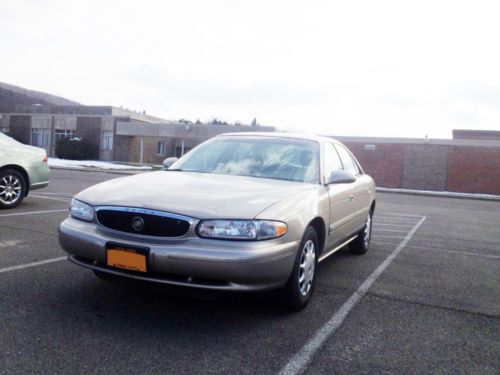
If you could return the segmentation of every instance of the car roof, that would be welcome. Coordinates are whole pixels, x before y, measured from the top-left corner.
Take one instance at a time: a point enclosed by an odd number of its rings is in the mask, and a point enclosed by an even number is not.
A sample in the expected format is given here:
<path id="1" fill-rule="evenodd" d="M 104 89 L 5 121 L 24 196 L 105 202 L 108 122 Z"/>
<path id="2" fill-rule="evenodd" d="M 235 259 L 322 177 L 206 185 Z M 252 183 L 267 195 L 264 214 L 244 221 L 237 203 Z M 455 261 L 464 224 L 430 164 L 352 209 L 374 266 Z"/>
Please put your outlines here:
<path id="1" fill-rule="evenodd" d="M 333 138 L 322 136 L 307 134 L 296 133 L 274 132 L 236 132 L 232 133 L 226 133 L 218 135 L 218 137 L 229 136 L 243 136 L 266 137 L 287 138 L 307 140 L 315 141 L 320 143 L 331 142 L 341 144 L 341 143 Z"/>

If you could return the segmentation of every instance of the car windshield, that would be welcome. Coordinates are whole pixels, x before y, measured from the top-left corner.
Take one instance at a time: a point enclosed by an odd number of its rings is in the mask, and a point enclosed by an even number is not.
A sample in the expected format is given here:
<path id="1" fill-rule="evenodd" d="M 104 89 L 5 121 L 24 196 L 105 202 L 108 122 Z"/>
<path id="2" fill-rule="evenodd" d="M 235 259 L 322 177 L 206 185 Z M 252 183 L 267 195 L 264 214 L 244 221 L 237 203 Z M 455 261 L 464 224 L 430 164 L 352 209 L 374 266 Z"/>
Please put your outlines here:
<path id="1" fill-rule="evenodd" d="M 311 183 L 319 183 L 319 145 L 313 141 L 289 138 L 265 137 L 244 137 L 230 136 L 216 138 L 201 145 L 187 154 L 173 165 L 171 169 L 209 173 L 237 175 Z"/>

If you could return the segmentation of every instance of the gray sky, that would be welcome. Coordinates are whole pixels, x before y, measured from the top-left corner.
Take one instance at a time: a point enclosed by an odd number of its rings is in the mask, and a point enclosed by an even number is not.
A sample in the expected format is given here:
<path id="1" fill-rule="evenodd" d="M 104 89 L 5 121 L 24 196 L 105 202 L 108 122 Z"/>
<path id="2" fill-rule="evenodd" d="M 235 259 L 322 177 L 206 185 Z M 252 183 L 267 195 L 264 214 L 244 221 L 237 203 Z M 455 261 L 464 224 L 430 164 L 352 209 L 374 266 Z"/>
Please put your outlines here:
<path id="1" fill-rule="evenodd" d="M 0 0 L 0 81 L 55 94 L 86 104 L 124 106 L 168 119 L 210 120 L 215 117 L 227 121 L 249 123 L 255 116 L 261 124 L 273 125 L 286 130 L 342 135 L 391 136 L 449 138 L 453 128 L 500 130 L 500 1 L 421 1 L 266 1 L 254 0 L 104 1 Z"/>

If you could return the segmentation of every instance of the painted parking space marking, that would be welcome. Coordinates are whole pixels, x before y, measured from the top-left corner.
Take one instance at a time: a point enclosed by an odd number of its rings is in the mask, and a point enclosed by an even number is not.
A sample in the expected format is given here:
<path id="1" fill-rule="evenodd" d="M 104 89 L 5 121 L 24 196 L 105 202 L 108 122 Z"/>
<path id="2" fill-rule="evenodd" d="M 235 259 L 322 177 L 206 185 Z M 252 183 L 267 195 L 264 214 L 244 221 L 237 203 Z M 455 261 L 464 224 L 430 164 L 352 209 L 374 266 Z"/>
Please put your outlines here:
<path id="1" fill-rule="evenodd" d="M 28 263 L 20 265 L 7 267 L 3 268 L 0 268 L 0 274 L 19 270 L 40 266 L 57 262 L 67 259 L 67 258 L 68 257 L 65 256 L 61 257 L 48 259 L 41 261 Z"/>
<path id="2" fill-rule="evenodd" d="M 67 208 L 65 209 L 49 210 L 33 211 L 23 212 L 7 214 L 0 214 L 0 218 L 3 217 L 9 217 L 27 215 L 44 214 L 49 213 L 68 212 L 69 212 Z"/>
<path id="3" fill-rule="evenodd" d="M 374 218 L 374 220 L 379 220 L 392 222 L 399 223 L 410 223 L 415 224 L 419 221 L 417 220 L 406 218 L 401 218 L 391 217 L 379 216 L 375 215 Z"/>
<path id="4" fill-rule="evenodd" d="M 402 233 L 406 233 L 409 231 L 399 230 L 386 229 L 380 228 L 375 228 L 373 229 L 379 232 L 391 232 Z"/>
<path id="5" fill-rule="evenodd" d="M 8 241 L 4 241 L 0 242 L 0 249 L 3 248 L 7 248 L 15 246 L 23 242 L 24 241 L 16 240 L 10 240 Z"/>
<path id="6" fill-rule="evenodd" d="M 500 259 L 500 255 L 486 254 L 470 252 L 458 250 L 429 247 L 418 246 L 409 245 L 405 246 L 409 248 L 419 249 L 427 251 L 439 252 L 452 253 L 460 255 L 481 257 L 493 259 Z M 379 241 L 374 239 L 373 242 L 376 245 L 393 245 L 394 243 Z"/>
<path id="7" fill-rule="evenodd" d="M 280 371 L 280 375 L 300 374 L 305 371 L 316 353 L 323 345 L 335 332 L 342 324 L 353 307 L 357 305 L 373 284 L 404 248 L 425 220 L 426 216 L 423 216 L 408 233 L 394 250 L 390 254 L 370 275 L 341 307 L 308 341 L 292 358 Z"/>
<path id="8" fill-rule="evenodd" d="M 372 235 L 375 237 L 379 238 L 379 237 L 383 238 L 387 238 L 402 239 L 405 237 L 403 236 L 393 236 L 377 235 Z"/>
<path id="9" fill-rule="evenodd" d="M 387 215 L 401 217 L 414 217 L 415 219 L 419 219 L 423 217 L 421 215 L 405 214 L 400 213 L 386 212 L 382 212 L 381 215 Z"/>
<path id="10" fill-rule="evenodd" d="M 43 196 L 30 194 L 28 197 L 31 198 L 35 198 L 51 200 L 56 201 L 64 202 L 66 203 L 71 201 L 71 198 L 58 198 L 50 196 Z"/>
<path id="11" fill-rule="evenodd" d="M 413 226 L 414 225 L 404 224 L 394 224 L 382 223 L 374 222 L 373 225 L 376 226 L 382 226 L 399 227 L 412 228 Z"/>

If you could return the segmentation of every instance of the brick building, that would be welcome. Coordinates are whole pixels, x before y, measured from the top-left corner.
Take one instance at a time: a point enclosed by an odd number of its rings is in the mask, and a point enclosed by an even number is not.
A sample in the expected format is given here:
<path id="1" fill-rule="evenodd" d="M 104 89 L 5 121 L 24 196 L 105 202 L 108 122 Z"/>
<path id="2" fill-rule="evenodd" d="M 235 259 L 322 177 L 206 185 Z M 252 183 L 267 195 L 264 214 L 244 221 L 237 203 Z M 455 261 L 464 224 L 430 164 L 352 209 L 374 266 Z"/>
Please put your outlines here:
<path id="1" fill-rule="evenodd" d="M 125 122 L 148 123 L 162 121 L 161 119 L 141 113 L 110 106 L 57 105 L 43 105 L 33 104 L 31 105 L 15 105 L 8 111 L 0 112 L 0 131 L 8 134 L 17 140 L 23 143 L 45 148 L 49 156 L 55 156 L 55 146 L 57 139 L 61 137 L 84 137 L 98 145 L 99 155 L 93 155 L 93 159 L 108 160 L 113 160 L 113 146 L 117 122 Z"/>
<path id="2" fill-rule="evenodd" d="M 334 137 L 340 141 L 346 144 L 359 160 L 366 172 L 374 177 L 376 184 L 380 187 L 489 194 L 500 195 L 500 132 L 491 132 L 465 131 L 456 139 L 449 140 L 392 138 Z M 465 138 L 466 133 L 474 135 L 469 139 Z"/>
<path id="3" fill-rule="evenodd" d="M 182 155 L 196 145 L 221 133 L 248 131 L 274 131 L 274 127 L 239 125 L 212 125 L 171 122 L 142 113 L 109 106 L 57 105 L 46 105 L 33 104 L 29 105 L 14 105 L 7 111 L 3 105 L 4 112 L 0 112 L 0 131 L 6 133 L 23 143 L 45 148 L 49 156 L 55 156 L 55 145 L 59 137 L 83 137 L 98 145 L 98 154 L 90 156 L 93 160 L 118 161 L 157 164 L 161 164 L 166 157 Z"/>

